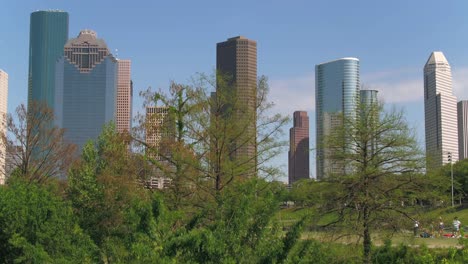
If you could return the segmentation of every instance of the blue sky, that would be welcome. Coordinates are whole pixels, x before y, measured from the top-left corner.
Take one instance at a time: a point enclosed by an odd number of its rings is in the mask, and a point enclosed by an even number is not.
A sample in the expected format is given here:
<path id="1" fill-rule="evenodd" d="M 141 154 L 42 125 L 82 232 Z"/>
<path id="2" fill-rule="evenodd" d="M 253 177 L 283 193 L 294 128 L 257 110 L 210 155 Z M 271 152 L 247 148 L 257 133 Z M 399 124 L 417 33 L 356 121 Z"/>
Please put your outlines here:
<path id="1" fill-rule="evenodd" d="M 3 2 L 0 11 L 0 68 L 9 73 L 9 96 L 8 109 L 11 113 L 18 104 L 27 100 L 27 80 L 30 13 L 36 10 L 57 9 L 68 11 L 70 15 L 70 37 L 75 37 L 81 29 L 93 29 L 106 41 L 110 49 L 122 59 L 131 59 L 135 94 L 149 86 L 165 89 L 171 80 L 186 82 L 197 72 L 212 73 L 215 67 L 216 43 L 233 36 L 242 35 L 258 41 L 258 73 L 270 77 L 271 98 L 277 105 L 276 111 L 289 115 L 295 110 L 308 110 L 311 122 L 311 148 L 315 146 L 314 77 L 315 64 L 342 57 L 358 57 L 361 62 L 361 81 L 369 88 L 379 90 L 380 97 L 389 105 L 394 105 L 405 110 L 410 124 L 414 126 L 422 145 L 424 137 L 423 90 L 422 69 L 430 53 L 435 50 L 442 50 L 452 67 L 455 94 L 459 100 L 468 98 L 468 0 L 436 1 L 432 0 L 416 1 L 403 0 L 381 1 L 370 0 L 286 1 L 182 1 L 58 0 L 16 0 Z M 286 152 L 275 161 L 286 170 L 287 156 Z M 134 112 L 140 108 L 140 99 L 134 101 Z M 315 176 L 315 166 L 311 166 L 311 173 Z"/>

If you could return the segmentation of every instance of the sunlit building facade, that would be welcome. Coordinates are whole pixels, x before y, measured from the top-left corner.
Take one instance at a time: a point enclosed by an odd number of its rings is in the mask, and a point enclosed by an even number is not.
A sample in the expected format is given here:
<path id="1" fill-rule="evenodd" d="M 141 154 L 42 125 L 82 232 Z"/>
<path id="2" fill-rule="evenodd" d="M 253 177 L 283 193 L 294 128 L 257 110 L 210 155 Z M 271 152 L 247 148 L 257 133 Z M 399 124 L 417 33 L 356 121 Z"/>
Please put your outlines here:
<path id="1" fill-rule="evenodd" d="M 338 175 L 344 173 L 344 168 L 342 163 L 330 159 L 331 151 L 324 147 L 326 137 L 334 130 L 343 125 L 343 118 L 357 118 L 360 92 L 360 67 L 358 58 L 344 58 L 316 65 L 315 70 L 315 76 L 316 80 L 315 85 L 316 115 L 316 175 L 317 179 L 322 179 L 331 175 Z"/>
<path id="2" fill-rule="evenodd" d="M 450 163 L 449 156 L 451 156 L 451 161 L 454 162 L 458 161 L 458 141 L 457 108 L 457 100 L 452 91 L 452 81 L 451 68 L 443 53 L 439 51 L 432 52 L 424 67 L 424 98 L 425 120 L 426 160 L 427 158 L 426 167 L 427 170 L 435 169 L 445 164 Z"/>
<path id="3" fill-rule="evenodd" d="M 7 130 L 7 122 L 6 118 L 7 112 L 8 90 L 8 74 L 4 71 L 0 69 L 0 132 L 6 136 Z M 6 144 L 0 144 L 0 185 L 4 184 L 6 179 L 6 166 L 5 162 L 7 153 L 6 152 Z"/>
<path id="4" fill-rule="evenodd" d="M 131 61 L 127 60 L 117 59 L 117 77 L 117 101 L 116 118 L 115 122 L 117 131 L 122 133 L 124 132 L 128 132 L 131 130 L 132 110 L 132 104 L 133 90 L 131 78 Z"/>

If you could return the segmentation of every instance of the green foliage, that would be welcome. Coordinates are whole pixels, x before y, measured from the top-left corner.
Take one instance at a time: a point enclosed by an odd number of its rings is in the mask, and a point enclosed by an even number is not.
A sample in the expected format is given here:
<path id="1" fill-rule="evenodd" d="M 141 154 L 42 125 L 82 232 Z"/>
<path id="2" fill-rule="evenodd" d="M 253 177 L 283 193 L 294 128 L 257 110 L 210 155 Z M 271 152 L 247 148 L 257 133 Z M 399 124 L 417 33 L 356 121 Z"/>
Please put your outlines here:
<path id="1" fill-rule="evenodd" d="M 39 185 L 35 183 L 28 183 L 22 179 L 11 179 L 8 186 L 0 187 L 0 262 L 13 263 L 11 262 L 28 263 L 89 263 L 96 262 L 97 248 L 89 237 L 82 230 L 78 225 L 73 215 L 71 207 L 56 194 L 50 186 Z"/>

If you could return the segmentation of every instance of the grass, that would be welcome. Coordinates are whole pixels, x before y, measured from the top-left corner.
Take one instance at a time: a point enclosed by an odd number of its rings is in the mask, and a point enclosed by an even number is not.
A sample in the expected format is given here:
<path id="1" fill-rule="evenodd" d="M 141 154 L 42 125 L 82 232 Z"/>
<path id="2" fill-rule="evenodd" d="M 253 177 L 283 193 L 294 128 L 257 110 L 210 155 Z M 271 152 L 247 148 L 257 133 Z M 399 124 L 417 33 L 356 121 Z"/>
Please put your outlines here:
<path id="1" fill-rule="evenodd" d="M 432 223 L 432 228 L 436 229 L 440 216 L 443 219 L 446 229 L 445 233 L 451 233 L 452 221 L 454 217 L 458 217 L 462 224 L 462 227 L 467 231 L 464 233 L 468 234 L 468 210 L 462 207 L 448 208 L 438 209 L 425 212 L 420 216 L 419 220 L 421 224 L 420 230 L 426 229 L 430 231 Z M 391 237 L 392 244 L 396 245 L 401 244 L 405 244 L 413 246 L 420 246 L 425 245 L 430 248 L 439 248 L 458 247 L 459 243 L 458 239 L 442 237 L 436 238 L 426 238 L 414 237 L 412 231 L 408 231 L 395 234 Z M 284 208 L 277 215 L 277 220 L 285 227 L 289 227 L 291 226 L 305 216 L 315 214 L 310 208 Z M 331 242 L 333 240 L 345 244 L 355 243 L 358 240 L 357 236 L 353 237 L 342 238 L 335 240 L 338 237 L 343 234 L 330 234 L 324 231 L 307 231 L 302 234 L 302 239 L 316 239 L 320 241 L 327 241 Z M 375 245 L 382 245 L 388 235 L 384 233 L 373 236 L 373 241 Z M 321 219 L 321 221 L 316 223 L 325 222 L 332 219 Z M 412 226 L 412 223 L 408 223 L 408 226 Z"/>

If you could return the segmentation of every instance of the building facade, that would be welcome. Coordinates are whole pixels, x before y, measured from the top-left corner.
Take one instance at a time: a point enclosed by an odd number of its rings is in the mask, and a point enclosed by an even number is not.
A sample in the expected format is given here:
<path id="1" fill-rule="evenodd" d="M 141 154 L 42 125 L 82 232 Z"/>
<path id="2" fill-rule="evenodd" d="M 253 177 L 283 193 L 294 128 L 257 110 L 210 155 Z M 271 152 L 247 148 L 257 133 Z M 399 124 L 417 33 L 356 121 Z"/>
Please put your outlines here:
<path id="1" fill-rule="evenodd" d="M 108 124 L 111 121 L 115 121 L 116 114 L 117 86 L 117 80 L 118 70 L 117 61 L 109 51 L 104 40 L 97 38 L 97 34 L 93 31 L 89 30 L 82 30 L 77 38 L 70 39 L 64 47 L 64 55 L 57 61 L 56 70 L 56 86 L 55 107 L 54 112 L 57 126 L 67 129 L 64 138 L 77 145 L 80 150 L 88 140 L 97 138 L 100 134 L 104 125 Z"/>
<path id="2" fill-rule="evenodd" d="M 306 111 L 295 111 L 293 115 L 293 126 L 290 130 L 290 146 L 288 154 L 289 158 L 288 165 L 288 174 L 289 184 L 292 184 L 296 181 L 303 179 L 309 179 L 310 172 L 309 163 L 309 118 Z"/>
<path id="3" fill-rule="evenodd" d="M 131 61 L 118 59 L 117 62 L 117 77 L 118 75 L 117 84 L 117 101 L 116 118 L 115 122 L 117 131 L 122 133 L 125 132 L 130 132 L 131 128 L 132 114 L 132 106 L 133 90 L 131 78 Z"/>
<path id="4" fill-rule="evenodd" d="M 169 114 L 169 107 L 161 106 L 148 106 L 146 108 L 145 141 L 147 145 L 152 147 L 150 149 L 146 148 L 146 155 L 156 160 L 161 161 L 167 160 L 167 158 L 170 154 L 170 149 L 168 143 L 174 140 L 175 134 L 175 124 Z"/>
<path id="5" fill-rule="evenodd" d="M 343 164 L 330 159 L 331 152 L 324 147 L 326 136 L 338 127 L 343 126 L 343 118 L 357 118 L 358 114 L 358 110 L 360 85 L 360 71 L 359 60 L 356 58 L 343 58 L 340 59 L 316 65 L 315 70 L 315 76 L 316 80 L 315 84 L 316 116 L 316 175 L 319 180 L 332 175 L 344 173 L 344 169 Z"/>
<path id="6" fill-rule="evenodd" d="M 0 132 L 6 136 L 7 130 L 7 111 L 8 89 L 8 74 L 4 71 L 0 69 Z M 5 144 L 0 144 L 0 185 L 4 184 L 7 176 L 6 171 L 6 166 L 5 162 L 6 162 L 7 149 Z"/>
<path id="7" fill-rule="evenodd" d="M 425 120 L 426 159 L 426 168 L 428 171 L 439 167 L 450 162 L 448 157 L 450 152 L 453 163 L 458 160 L 458 136 L 457 113 L 457 101 L 452 92 L 452 83 L 451 68 L 443 53 L 439 51 L 436 51 L 431 54 L 424 67 L 424 98 Z"/>
<path id="8" fill-rule="evenodd" d="M 48 107 L 54 109 L 55 93 L 55 69 L 57 60 L 63 55 L 64 50 L 64 46 L 68 39 L 68 34 L 69 16 L 67 12 L 53 10 L 51 11 L 41 11 L 33 12 L 30 17 L 30 32 L 29 55 L 28 90 L 28 104 L 34 101 L 46 103 Z"/>
<path id="9" fill-rule="evenodd" d="M 458 142 L 459 160 L 465 159 L 468 158 L 468 100 L 462 100 L 457 103 L 458 133 Z"/>
<path id="10" fill-rule="evenodd" d="M 219 78 L 223 78 L 224 85 L 226 89 L 234 89 L 234 102 L 237 106 L 234 120 L 241 126 L 244 131 L 242 137 L 235 140 L 229 145 L 235 150 L 231 158 L 241 164 L 247 164 L 246 169 L 246 176 L 251 176 L 256 174 L 257 161 L 256 126 L 257 117 L 256 113 L 257 95 L 257 42 L 241 36 L 231 38 L 223 42 L 217 43 L 216 63 L 217 79 L 217 88 L 216 96 L 222 94 L 220 90 L 223 89 Z"/>

